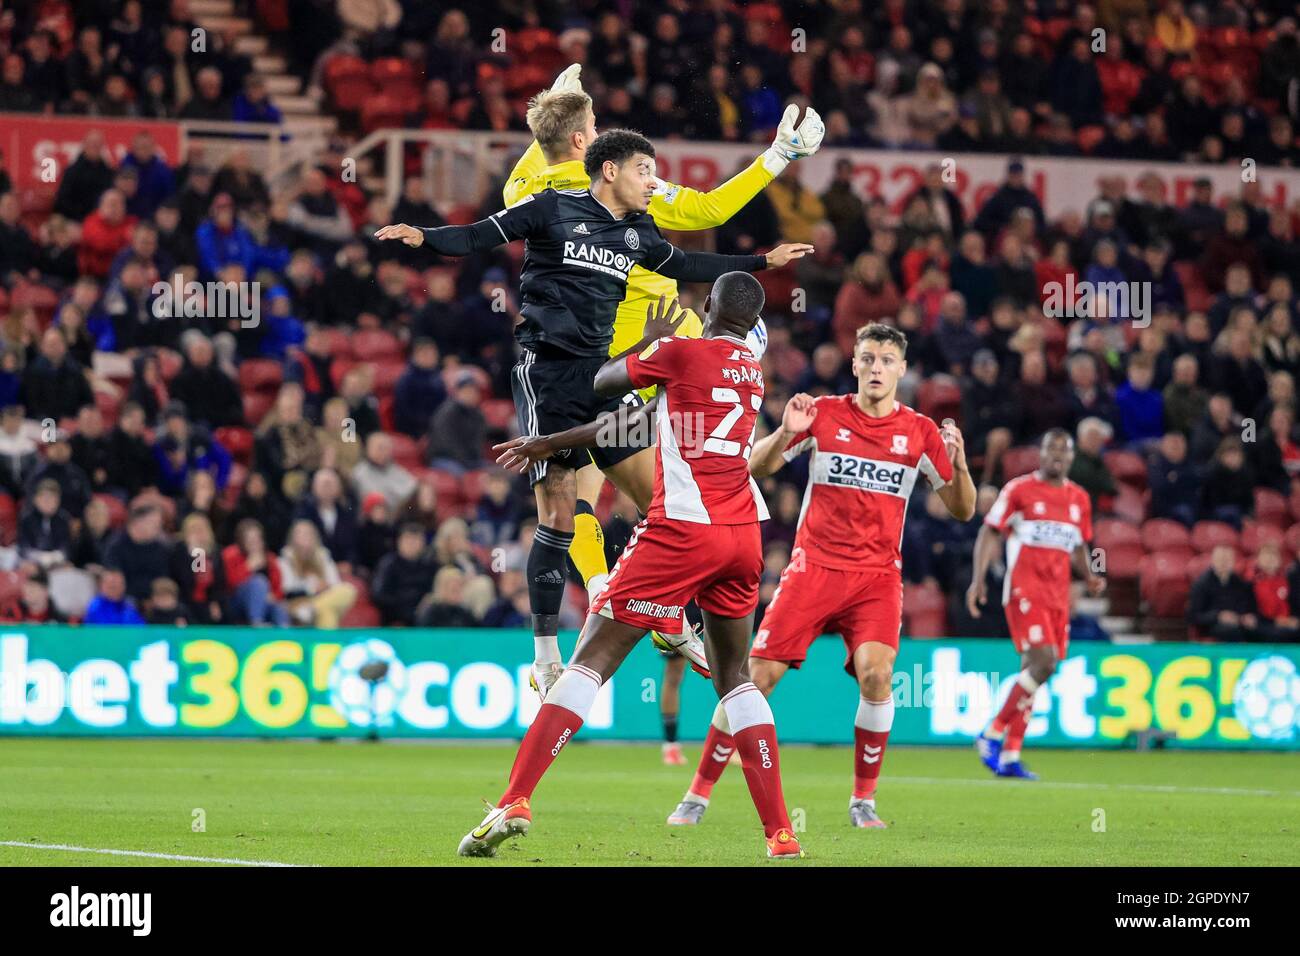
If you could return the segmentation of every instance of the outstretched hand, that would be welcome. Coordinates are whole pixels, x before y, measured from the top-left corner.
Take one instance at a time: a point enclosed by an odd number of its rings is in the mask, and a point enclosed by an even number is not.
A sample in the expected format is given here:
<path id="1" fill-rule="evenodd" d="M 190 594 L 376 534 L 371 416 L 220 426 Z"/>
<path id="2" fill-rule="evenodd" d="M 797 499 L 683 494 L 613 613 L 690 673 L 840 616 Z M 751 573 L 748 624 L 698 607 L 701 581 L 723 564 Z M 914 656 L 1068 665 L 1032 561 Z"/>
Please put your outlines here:
<path id="1" fill-rule="evenodd" d="M 656 305 L 647 306 L 647 318 L 644 330 L 644 339 L 657 339 L 674 335 L 686 317 L 686 313 L 679 310 L 679 300 L 675 298 L 669 302 L 666 297 L 661 295 Z"/>
<path id="2" fill-rule="evenodd" d="M 787 432 L 800 433 L 808 429 L 816 418 L 817 411 L 813 397 L 805 393 L 797 393 L 789 399 L 784 410 L 782 420 L 782 426 Z"/>
<path id="3" fill-rule="evenodd" d="M 799 259 L 814 251 L 814 246 L 806 243 L 786 243 L 778 246 L 766 254 L 767 265 L 772 268 L 780 267 L 795 259 Z"/>
<path id="4" fill-rule="evenodd" d="M 401 223 L 382 227 L 375 232 L 375 240 L 399 240 L 411 247 L 420 247 L 424 242 L 424 233 L 416 227 Z"/>
<path id="5" fill-rule="evenodd" d="M 555 450 L 550 447 L 548 436 L 520 436 L 503 443 L 494 445 L 492 451 L 500 454 L 496 462 L 508 470 L 524 473 L 533 465 L 552 456 Z"/>

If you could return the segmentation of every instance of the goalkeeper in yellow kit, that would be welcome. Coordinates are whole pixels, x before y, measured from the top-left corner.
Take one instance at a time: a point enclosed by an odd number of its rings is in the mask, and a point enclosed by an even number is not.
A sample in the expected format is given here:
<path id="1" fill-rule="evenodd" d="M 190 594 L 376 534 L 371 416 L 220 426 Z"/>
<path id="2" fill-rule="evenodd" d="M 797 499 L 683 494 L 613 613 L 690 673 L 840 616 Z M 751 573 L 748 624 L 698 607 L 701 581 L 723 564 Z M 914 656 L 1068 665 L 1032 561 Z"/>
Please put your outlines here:
<path id="1" fill-rule="evenodd" d="M 582 90 L 578 63 L 563 71 L 552 87 L 534 98 L 528 112 L 528 125 L 536 138 L 512 170 L 503 191 L 507 207 L 547 189 L 588 189 L 591 183 L 582 160 L 596 133 L 590 97 Z M 657 226 L 670 230 L 701 230 L 720 226 L 738 212 L 792 161 L 817 152 L 825 130 L 821 119 L 811 106 L 797 128 L 798 106 L 788 106 L 772 146 L 743 171 L 707 193 L 661 181 L 647 209 Z M 569 555 L 593 597 L 608 577 L 602 530 L 593 510 L 606 475 L 592 462 L 576 470 L 576 502 Z M 618 355 L 642 339 L 648 308 L 663 297 L 670 302 L 678 296 L 676 281 L 634 265 L 628 278 L 626 297 L 617 309 L 609 355 Z M 616 486 L 629 495 L 644 513 L 653 495 L 655 464 L 654 448 L 647 448 L 618 463 L 607 473 Z M 686 621 L 681 635 L 653 635 L 657 647 L 681 653 L 702 675 L 708 673 L 702 644 Z M 699 337 L 702 320 L 688 308 L 675 335 Z M 563 528 L 566 515 L 538 515 L 544 525 Z M 575 109 L 574 96 L 585 98 L 587 110 Z M 559 676 L 556 667 L 542 673 Z"/>

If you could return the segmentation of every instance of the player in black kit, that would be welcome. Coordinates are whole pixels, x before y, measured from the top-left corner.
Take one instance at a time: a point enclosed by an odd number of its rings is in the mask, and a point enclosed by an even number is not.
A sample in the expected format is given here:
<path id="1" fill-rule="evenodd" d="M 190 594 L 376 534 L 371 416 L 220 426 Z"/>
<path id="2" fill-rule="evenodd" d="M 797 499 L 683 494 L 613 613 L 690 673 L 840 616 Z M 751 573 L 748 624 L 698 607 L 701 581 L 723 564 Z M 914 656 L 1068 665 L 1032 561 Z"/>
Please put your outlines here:
<path id="1" fill-rule="evenodd" d="M 634 264 L 677 280 L 709 282 L 730 271 L 753 271 L 783 265 L 813 250 L 806 244 L 783 244 L 765 255 L 730 256 L 679 250 L 666 241 L 646 211 L 655 188 L 654 147 L 643 135 L 625 130 L 612 130 L 598 136 L 588 148 L 583 162 L 592 184 L 590 190 L 545 190 L 474 224 L 427 229 L 401 224 L 378 229 L 376 239 L 397 239 L 414 248 L 425 244 L 440 254 L 461 256 L 518 239 L 527 239 L 521 277 L 522 320 L 514 332 L 523 352 L 514 374 L 513 392 L 521 431 L 528 436 L 548 434 L 587 424 L 626 401 L 640 401 L 634 393 L 621 399 L 598 396 L 592 388 L 595 372 L 607 361 L 616 312 L 626 293 L 627 276 Z M 576 498 L 574 471 L 590 457 L 619 487 L 628 488 L 620 467 L 639 447 L 603 447 L 584 451 L 571 451 L 535 465 L 532 474 L 539 518 L 527 570 L 535 640 L 534 682 L 543 697 L 562 671 L 557 636 Z"/>

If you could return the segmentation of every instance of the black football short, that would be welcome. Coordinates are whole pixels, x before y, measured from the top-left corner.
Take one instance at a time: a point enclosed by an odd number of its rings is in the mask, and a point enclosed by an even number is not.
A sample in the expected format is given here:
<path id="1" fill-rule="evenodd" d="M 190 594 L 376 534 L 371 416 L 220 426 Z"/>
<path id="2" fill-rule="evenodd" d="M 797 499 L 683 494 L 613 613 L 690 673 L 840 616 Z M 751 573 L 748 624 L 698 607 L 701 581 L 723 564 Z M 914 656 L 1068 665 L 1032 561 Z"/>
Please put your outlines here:
<path id="1" fill-rule="evenodd" d="M 593 389 L 594 376 L 607 359 L 598 356 L 590 358 L 540 354 L 523 348 L 521 357 L 512 374 L 512 389 L 520 431 L 525 436 L 547 435 L 591 423 L 604 413 L 617 410 L 622 404 L 641 405 L 645 402 L 635 391 L 622 396 L 599 396 Z M 603 470 L 625 460 L 653 443 L 653 436 L 632 434 L 633 439 L 645 437 L 646 443 L 565 450 L 533 466 L 529 473 L 533 484 L 545 477 L 549 462 L 575 470 L 593 461 Z"/>

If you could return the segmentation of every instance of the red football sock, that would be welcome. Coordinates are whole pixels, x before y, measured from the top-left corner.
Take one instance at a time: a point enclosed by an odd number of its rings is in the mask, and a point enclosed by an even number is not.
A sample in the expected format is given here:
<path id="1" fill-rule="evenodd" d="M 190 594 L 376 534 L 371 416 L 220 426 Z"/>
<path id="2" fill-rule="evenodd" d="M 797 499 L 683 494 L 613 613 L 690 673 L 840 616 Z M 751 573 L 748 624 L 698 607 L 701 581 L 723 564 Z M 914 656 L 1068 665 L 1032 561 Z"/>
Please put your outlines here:
<path id="1" fill-rule="evenodd" d="M 892 697 L 886 701 L 878 702 L 861 699 L 854 729 L 855 743 L 853 798 L 858 799 L 869 799 L 874 797 L 883 762 L 883 757 L 892 724 L 894 706 Z"/>
<path id="2" fill-rule="evenodd" d="M 571 664 L 551 690 L 522 741 L 512 768 L 507 789 L 497 806 L 504 806 L 521 798 L 530 798 L 539 781 L 563 748 L 582 726 L 601 683 L 600 676 L 586 667 Z"/>
<path id="3" fill-rule="evenodd" d="M 731 735 L 720 730 L 711 724 L 704 744 L 700 762 L 689 789 L 690 793 L 708 799 L 714 786 L 726 768 L 735 749 L 735 742 Z"/>
<path id="4" fill-rule="evenodd" d="M 1038 685 L 1025 671 L 1021 673 L 1011 687 L 1006 700 L 994 720 L 990 729 L 995 733 L 1000 734 L 1006 731 L 1021 711 L 1032 708 L 1033 698 Z"/>
<path id="5" fill-rule="evenodd" d="M 777 738 L 771 710 L 765 698 L 752 683 L 746 683 L 730 692 L 722 700 L 736 745 L 743 761 L 743 771 L 754 803 L 767 837 L 771 838 L 781 829 L 791 829 L 781 786 Z"/>
<path id="6" fill-rule="evenodd" d="M 767 837 L 773 837 L 779 829 L 791 829 L 780 780 L 778 747 L 774 724 L 764 724 L 749 727 L 733 736 L 743 759 L 743 771 L 753 800 Z"/>
<path id="7" fill-rule="evenodd" d="M 1012 722 L 1008 725 L 1005 739 L 1002 750 L 1003 754 L 1019 755 L 1026 732 L 1028 722 L 1032 714 L 1032 698 L 1029 706 L 1021 711 Z"/>

